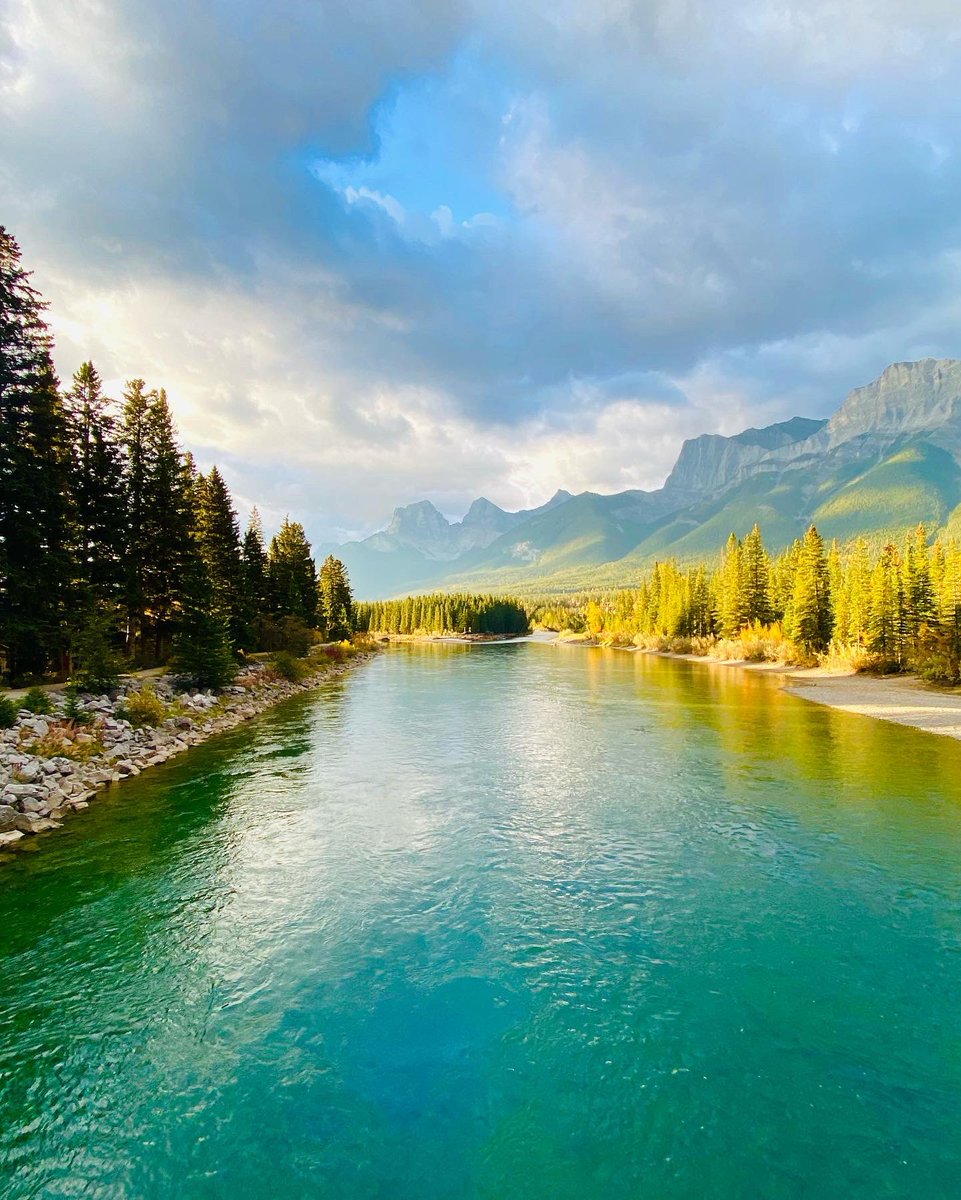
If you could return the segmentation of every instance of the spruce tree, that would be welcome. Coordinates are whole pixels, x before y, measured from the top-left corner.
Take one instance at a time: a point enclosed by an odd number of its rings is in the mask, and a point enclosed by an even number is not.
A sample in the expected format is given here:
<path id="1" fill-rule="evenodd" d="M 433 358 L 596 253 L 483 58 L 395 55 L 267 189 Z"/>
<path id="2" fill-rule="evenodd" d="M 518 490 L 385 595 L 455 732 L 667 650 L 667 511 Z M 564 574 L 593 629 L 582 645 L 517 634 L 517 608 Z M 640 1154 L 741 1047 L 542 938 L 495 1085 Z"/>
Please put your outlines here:
<path id="1" fill-rule="evenodd" d="M 353 599 L 349 582 L 344 564 L 332 555 L 328 555 L 320 570 L 318 586 L 318 625 L 328 639 L 338 640 L 348 637 L 354 628 Z"/>
<path id="2" fill-rule="evenodd" d="M 884 548 L 871 574 L 871 590 L 868 635 L 871 650 L 886 659 L 901 664 L 903 656 L 904 634 L 904 600 L 900 558 L 895 547 L 889 543 Z"/>
<path id="3" fill-rule="evenodd" d="M 46 307 L 21 263 L 19 246 L 5 228 L 0 225 L 0 649 L 8 675 L 14 680 L 43 673 L 51 663 L 61 664 L 65 651 L 64 625 L 69 584 L 73 572 L 68 494 L 68 452 L 66 419 L 51 358 L 52 342 L 43 315 Z"/>
<path id="4" fill-rule="evenodd" d="M 808 530 L 801 544 L 790 609 L 790 623 L 786 633 L 795 643 L 809 653 L 825 650 L 830 640 L 832 631 L 832 611 L 828 567 L 823 540 L 813 524 Z"/>
<path id="5" fill-rule="evenodd" d="M 763 541 L 759 525 L 755 524 L 743 542 L 742 555 L 742 583 L 745 620 L 749 623 L 768 624 L 772 617 L 772 609 L 770 591 L 770 563 Z"/>
<path id="6" fill-rule="evenodd" d="M 242 588 L 242 614 L 243 636 L 247 644 L 252 646 L 259 645 L 259 626 L 269 609 L 267 566 L 267 554 L 259 511 L 253 507 L 243 541 L 242 552 L 243 583 Z"/>
<path id="7" fill-rule="evenodd" d="M 718 619 L 721 635 L 726 638 L 737 638 L 747 619 L 747 607 L 744 587 L 743 566 L 743 546 L 732 531 L 726 546 L 718 578 Z"/>
<path id="8" fill-rule="evenodd" d="M 192 515 L 189 505 L 189 477 L 185 474 L 165 390 L 151 394 L 144 425 L 146 453 L 146 503 L 142 526 L 145 554 L 141 569 L 145 605 L 151 616 L 153 631 L 153 660 L 161 662 L 175 620 L 177 607 L 182 597 L 192 557 L 196 552 L 194 541 L 191 537 Z"/>
<path id="9" fill-rule="evenodd" d="M 312 627 L 316 624 L 317 595 L 317 583 L 315 563 L 302 525 L 286 516 L 280 530 L 271 540 L 268 556 L 268 581 L 272 611 L 277 617 L 296 616 Z"/>
<path id="10" fill-rule="evenodd" d="M 238 524 L 228 489 L 215 465 L 193 494 L 194 519 L 198 549 L 209 579 L 211 612 L 226 624 L 233 644 L 239 646 L 243 638 L 243 564 Z"/>
<path id="11" fill-rule="evenodd" d="M 73 503 L 78 604 L 86 612 L 112 608 L 121 600 L 127 547 L 126 524 L 127 515 L 122 452 L 117 421 L 112 410 L 112 402 L 104 396 L 100 376 L 89 360 L 74 374 L 72 386 L 65 399 L 71 449 L 70 464 L 70 491 Z"/>
<path id="12" fill-rule="evenodd" d="M 124 394 L 121 442 L 124 455 L 124 488 L 127 505 L 125 573 L 126 638 L 128 655 L 134 655 L 142 637 L 145 623 L 146 592 L 144 571 L 150 552 L 146 520 L 146 514 L 150 499 L 148 484 L 149 453 L 147 432 L 149 411 L 153 393 L 147 391 L 144 380 L 137 378 L 128 382 Z"/>

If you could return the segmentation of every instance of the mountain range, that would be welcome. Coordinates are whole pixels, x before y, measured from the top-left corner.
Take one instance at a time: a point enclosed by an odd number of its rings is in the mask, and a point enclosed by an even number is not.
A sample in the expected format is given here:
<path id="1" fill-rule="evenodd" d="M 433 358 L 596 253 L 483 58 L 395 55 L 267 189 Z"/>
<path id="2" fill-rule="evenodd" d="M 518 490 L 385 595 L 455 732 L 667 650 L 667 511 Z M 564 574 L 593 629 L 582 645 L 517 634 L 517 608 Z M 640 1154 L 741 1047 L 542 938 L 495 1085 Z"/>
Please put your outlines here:
<path id="1" fill-rule="evenodd" d="M 706 434 L 686 441 L 664 486 L 654 491 L 631 490 L 609 495 L 559 491 L 542 507 L 510 513 L 483 498 L 475 500 L 461 521 L 452 524 L 427 500 L 397 508 L 387 529 L 337 548 L 360 598 L 373 599 L 436 587 L 499 588 L 552 591 L 630 583 L 657 558 L 675 557 L 681 561 L 714 556 L 732 531 L 743 536 L 757 520 L 771 549 L 783 548 L 813 521 L 826 538 L 896 537 L 922 520 L 932 532 L 961 533 L 961 359 L 927 359 L 890 365 L 874 382 L 850 392 L 830 420 L 794 419 L 730 436 Z"/>

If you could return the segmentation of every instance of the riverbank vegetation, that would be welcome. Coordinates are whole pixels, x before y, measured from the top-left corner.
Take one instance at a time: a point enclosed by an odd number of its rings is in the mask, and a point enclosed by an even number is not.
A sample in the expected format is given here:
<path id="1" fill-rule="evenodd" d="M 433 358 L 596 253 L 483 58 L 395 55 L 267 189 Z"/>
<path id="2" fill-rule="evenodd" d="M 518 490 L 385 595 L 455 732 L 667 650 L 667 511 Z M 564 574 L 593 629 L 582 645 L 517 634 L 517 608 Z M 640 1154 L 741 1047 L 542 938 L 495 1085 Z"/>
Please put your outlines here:
<path id="1" fill-rule="evenodd" d="M 358 631 L 374 634 L 425 635 L 459 634 L 464 635 L 520 635 L 528 632 L 530 625 L 527 607 L 520 601 L 510 597 L 487 595 L 432 593 L 398 600 L 358 603 L 355 607 L 355 623 Z"/>
<path id="2" fill-rule="evenodd" d="M 864 540 L 827 546 L 814 526 L 780 555 L 770 556 L 758 525 L 742 540 L 732 534 L 717 562 L 682 567 L 673 561 L 656 564 L 636 588 L 531 602 L 532 618 L 538 626 L 608 644 L 631 644 L 647 648 L 708 655 L 719 658 L 806 664 L 822 663 L 883 672 L 911 669 L 936 682 L 961 682 L 961 545 L 953 541 L 930 544 L 921 525 L 899 546 L 889 543 L 873 554 Z"/>
<path id="3" fill-rule="evenodd" d="M 84 362 L 67 388 L 61 388 L 52 364 L 52 339 L 44 318 L 45 305 L 21 263 L 17 241 L 0 226 L 0 675 L 13 684 L 71 677 L 86 691 L 109 691 L 120 670 L 168 664 L 197 687 L 221 687 L 233 677 L 241 653 L 262 650 L 303 656 L 316 641 L 348 638 L 355 629 L 351 588 L 342 563 L 329 556 L 318 573 L 303 526 L 287 517 L 268 545 L 256 508 L 242 538 L 229 488 L 215 465 L 206 474 L 182 451 L 166 394 L 137 377 L 128 382 L 118 403 L 106 395 L 95 365 Z"/>

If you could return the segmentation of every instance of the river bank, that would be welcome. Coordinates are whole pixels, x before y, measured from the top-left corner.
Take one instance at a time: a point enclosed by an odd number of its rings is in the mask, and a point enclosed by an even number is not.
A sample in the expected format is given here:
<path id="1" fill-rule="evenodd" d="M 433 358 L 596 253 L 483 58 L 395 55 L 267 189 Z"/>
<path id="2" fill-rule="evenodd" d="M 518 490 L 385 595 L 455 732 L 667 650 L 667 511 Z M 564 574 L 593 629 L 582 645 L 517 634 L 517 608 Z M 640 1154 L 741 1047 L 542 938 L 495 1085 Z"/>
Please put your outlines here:
<path id="1" fill-rule="evenodd" d="M 68 719 L 60 699 L 50 714 L 37 715 L 22 709 L 12 727 L 0 732 L 0 852 L 23 848 L 34 836 L 60 829 L 65 818 L 86 809 L 98 793 L 253 718 L 284 699 L 307 690 L 372 658 L 376 652 L 363 652 L 341 660 L 324 659 L 300 682 L 281 679 L 269 664 L 255 663 L 240 670 L 234 684 L 216 694 L 209 692 L 175 693 L 172 682 L 161 677 L 149 683 L 154 714 L 150 724 L 131 716 L 131 699 L 144 689 L 129 680 L 111 695 L 80 697 L 80 721 Z"/>
<path id="2" fill-rule="evenodd" d="M 759 663 L 736 659 L 715 659 L 693 654 L 678 654 L 629 646 L 613 647 L 631 652 L 680 659 L 714 667 L 731 668 L 777 676 L 784 690 L 809 701 L 850 713 L 869 717 L 943 736 L 961 739 L 961 691 L 942 688 L 925 682 L 914 675 L 873 676 L 843 669 L 821 667 L 799 668 L 780 663 Z M 559 646 L 601 645 L 587 640 L 559 639 L 554 643 Z"/>

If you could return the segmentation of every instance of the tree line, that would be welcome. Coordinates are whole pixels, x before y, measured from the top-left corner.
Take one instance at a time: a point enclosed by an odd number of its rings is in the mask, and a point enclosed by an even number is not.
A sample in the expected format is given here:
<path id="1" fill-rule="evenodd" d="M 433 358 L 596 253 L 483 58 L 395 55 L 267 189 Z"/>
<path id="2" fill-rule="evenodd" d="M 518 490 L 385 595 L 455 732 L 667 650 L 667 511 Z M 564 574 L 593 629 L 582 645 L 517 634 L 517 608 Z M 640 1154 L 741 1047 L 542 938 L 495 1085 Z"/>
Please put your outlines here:
<path id="1" fill-rule="evenodd" d="M 359 603 L 354 607 L 357 630 L 361 632 L 411 635 L 418 634 L 489 634 L 512 635 L 527 633 L 529 629 L 528 611 L 523 603 L 509 597 L 486 595 L 432 593 L 395 600 Z"/>
<path id="2" fill-rule="evenodd" d="M 541 600 L 534 610 L 537 621 L 548 628 L 583 631 L 596 639 L 644 644 L 697 642 L 752 640 L 758 657 L 765 655 L 765 644 L 779 655 L 808 660 L 827 654 L 846 657 L 856 665 L 881 669 L 914 668 L 934 679 L 956 682 L 961 678 L 961 547 L 955 539 L 930 543 L 923 524 L 906 535 L 900 545 L 890 542 L 873 552 L 864 538 L 843 546 L 825 543 L 815 526 L 776 557 L 768 553 L 758 524 L 743 540 L 732 533 L 717 561 L 681 566 L 674 560 L 657 563 L 636 588 L 570 598 Z"/>
<path id="3" fill-rule="evenodd" d="M 52 339 L 44 317 L 46 305 L 23 266 L 17 241 L 0 225 L 0 672 L 12 683 L 77 673 L 104 674 L 118 654 L 137 667 L 171 661 L 186 673 L 215 686 L 230 676 L 238 651 L 294 649 L 303 654 L 314 636 L 341 639 L 354 630 L 353 598 L 344 565 L 330 555 L 318 572 L 302 525 L 287 518 L 267 545 L 256 508 L 242 538 L 229 489 L 216 465 L 205 475 L 181 448 L 165 392 L 136 377 L 127 383 L 120 403 L 108 398 L 94 364 L 86 361 L 63 390 L 52 363 Z"/>

